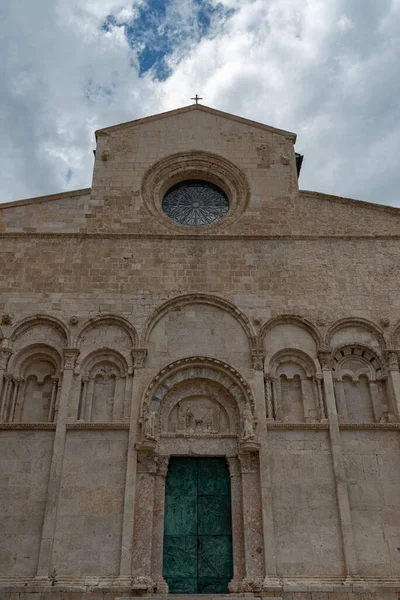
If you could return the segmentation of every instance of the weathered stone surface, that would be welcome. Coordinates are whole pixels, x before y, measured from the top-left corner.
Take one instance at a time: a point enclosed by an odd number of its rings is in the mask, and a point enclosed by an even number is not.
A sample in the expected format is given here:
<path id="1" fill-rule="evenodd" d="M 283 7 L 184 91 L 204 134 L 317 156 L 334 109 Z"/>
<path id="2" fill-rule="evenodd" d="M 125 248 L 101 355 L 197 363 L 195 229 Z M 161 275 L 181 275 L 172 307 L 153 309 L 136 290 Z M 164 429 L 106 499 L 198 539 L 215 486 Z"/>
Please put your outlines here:
<path id="1" fill-rule="evenodd" d="M 400 484 L 399 455 L 400 379 L 398 357 L 400 349 L 400 210 L 298 189 L 292 134 L 198 106 L 99 131 L 92 189 L 0 205 L 0 600 L 109 600 L 156 593 L 160 600 L 168 592 L 162 573 L 164 490 L 169 456 L 227 456 L 231 479 L 234 576 L 229 586 L 232 598 L 250 596 L 288 600 L 396 600 L 400 585 Z M 170 185 L 186 178 L 202 178 L 221 185 L 230 198 L 230 210 L 220 223 L 193 229 L 174 222 L 161 212 L 162 195 Z"/>

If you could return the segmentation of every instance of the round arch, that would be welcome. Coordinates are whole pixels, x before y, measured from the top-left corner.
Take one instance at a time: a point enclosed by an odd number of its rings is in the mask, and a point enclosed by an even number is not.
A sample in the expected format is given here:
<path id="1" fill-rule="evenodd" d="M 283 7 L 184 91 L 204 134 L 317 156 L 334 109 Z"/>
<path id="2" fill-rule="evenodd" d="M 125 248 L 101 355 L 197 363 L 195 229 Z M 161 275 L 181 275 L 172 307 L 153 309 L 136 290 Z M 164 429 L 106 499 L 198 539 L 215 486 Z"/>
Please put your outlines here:
<path id="1" fill-rule="evenodd" d="M 239 409 L 240 413 L 249 405 L 254 416 L 254 399 L 250 387 L 241 374 L 235 369 L 226 363 L 222 361 L 209 357 L 199 356 L 194 356 L 176 360 L 162 369 L 153 379 L 147 388 L 142 398 L 141 407 L 142 413 L 145 408 L 152 409 L 157 412 L 165 396 L 173 386 L 181 382 L 199 378 L 214 381 L 224 388 L 228 390 L 235 400 Z"/>
<path id="2" fill-rule="evenodd" d="M 121 327 L 128 335 L 131 341 L 132 347 L 137 347 L 138 339 L 138 335 L 134 326 L 125 318 L 117 315 L 107 314 L 109 315 L 101 315 L 91 318 L 84 323 L 83 324 L 78 331 L 76 338 L 76 347 L 80 348 L 83 338 L 84 332 L 89 329 L 98 325 L 104 324 L 109 325 L 115 325 Z"/>
<path id="3" fill-rule="evenodd" d="M 196 304 L 210 305 L 220 309 L 231 315 L 240 325 L 244 331 L 248 340 L 250 353 L 254 353 L 257 348 L 257 338 L 253 327 L 247 316 L 238 308 L 228 301 L 219 297 L 207 294 L 189 294 L 176 297 L 164 303 L 153 312 L 146 321 L 141 338 L 141 347 L 148 347 L 150 334 L 155 326 L 169 311 L 189 305 Z"/>
<path id="4" fill-rule="evenodd" d="M 323 338 L 316 326 L 306 319 L 297 315 L 284 314 L 273 317 L 262 325 L 259 331 L 259 335 L 262 345 L 266 333 L 274 327 L 280 324 L 292 324 L 300 327 L 309 333 L 315 341 L 318 351 L 323 347 Z"/>
<path id="5" fill-rule="evenodd" d="M 319 366 L 308 354 L 301 350 L 293 348 L 285 348 L 275 353 L 270 359 L 268 367 L 268 371 L 272 377 L 276 377 L 276 372 L 279 366 L 285 362 L 292 361 L 301 366 L 307 377 L 314 377 L 320 370 Z"/>
<path id="6" fill-rule="evenodd" d="M 84 358 L 81 364 L 77 364 L 76 373 L 84 374 L 87 375 L 97 364 L 106 362 L 112 364 L 118 368 L 120 376 L 125 376 L 128 372 L 128 365 L 126 360 L 121 353 L 113 349 L 106 348 L 102 348 L 92 352 Z"/>
<path id="7" fill-rule="evenodd" d="M 325 342 L 326 347 L 330 348 L 334 334 L 347 327 L 359 327 L 368 331 L 376 337 L 382 350 L 386 348 L 386 343 L 383 332 L 375 323 L 363 318 L 350 318 L 341 319 L 332 324 L 326 333 Z M 358 341 L 354 339 L 354 344 L 358 344 Z"/>
<path id="8" fill-rule="evenodd" d="M 18 322 L 11 331 L 10 338 L 12 342 L 15 342 L 20 335 L 30 328 L 39 325 L 49 325 L 55 328 L 63 336 L 65 347 L 69 347 L 71 343 L 70 333 L 65 323 L 59 319 L 53 316 L 44 314 L 38 314 L 26 318 Z"/>
<path id="9" fill-rule="evenodd" d="M 55 369 L 55 371 L 60 372 L 62 364 L 62 359 L 60 353 L 53 347 L 46 344 L 42 344 L 32 344 L 19 350 L 16 354 L 11 357 L 9 368 L 11 373 L 15 376 L 24 376 L 24 370 L 26 366 L 34 360 L 43 359 L 52 363 Z"/>

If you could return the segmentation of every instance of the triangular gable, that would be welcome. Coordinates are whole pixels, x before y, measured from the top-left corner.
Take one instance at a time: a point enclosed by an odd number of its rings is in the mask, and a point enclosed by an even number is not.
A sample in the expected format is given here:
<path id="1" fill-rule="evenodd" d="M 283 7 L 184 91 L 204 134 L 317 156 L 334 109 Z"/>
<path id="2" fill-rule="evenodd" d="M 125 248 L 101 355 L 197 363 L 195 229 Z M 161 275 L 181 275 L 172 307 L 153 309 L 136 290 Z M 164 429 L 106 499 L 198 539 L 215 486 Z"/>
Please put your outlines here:
<path id="1" fill-rule="evenodd" d="M 281 135 L 291 140 L 295 143 L 297 137 L 295 133 L 276 128 L 229 113 L 217 110 L 201 104 L 194 104 L 180 108 L 135 120 L 97 130 L 94 134 L 99 135 L 110 134 L 117 131 L 137 126 L 146 123 L 178 115 L 197 110 L 216 116 L 241 123 L 249 126 L 267 131 L 276 134 Z"/>

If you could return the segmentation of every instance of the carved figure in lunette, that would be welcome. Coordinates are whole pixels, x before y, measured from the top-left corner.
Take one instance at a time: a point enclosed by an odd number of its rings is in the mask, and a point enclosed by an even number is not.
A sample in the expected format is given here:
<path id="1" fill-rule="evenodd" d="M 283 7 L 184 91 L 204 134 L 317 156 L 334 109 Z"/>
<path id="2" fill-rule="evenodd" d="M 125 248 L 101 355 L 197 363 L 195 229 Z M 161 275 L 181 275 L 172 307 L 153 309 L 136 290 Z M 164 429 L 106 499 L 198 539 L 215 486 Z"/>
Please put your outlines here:
<path id="1" fill-rule="evenodd" d="M 156 420 L 156 414 L 152 409 L 151 411 L 147 405 L 144 409 L 143 420 L 143 435 L 145 440 L 155 440 Z"/>
<path id="2" fill-rule="evenodd" d="M 250 408 L 247 404 L 243 412 L 242 418 L 243 426 L 243 439 L 246 440 L 252 439 L 255 437 L 254 428 L 254 419 Z"/>

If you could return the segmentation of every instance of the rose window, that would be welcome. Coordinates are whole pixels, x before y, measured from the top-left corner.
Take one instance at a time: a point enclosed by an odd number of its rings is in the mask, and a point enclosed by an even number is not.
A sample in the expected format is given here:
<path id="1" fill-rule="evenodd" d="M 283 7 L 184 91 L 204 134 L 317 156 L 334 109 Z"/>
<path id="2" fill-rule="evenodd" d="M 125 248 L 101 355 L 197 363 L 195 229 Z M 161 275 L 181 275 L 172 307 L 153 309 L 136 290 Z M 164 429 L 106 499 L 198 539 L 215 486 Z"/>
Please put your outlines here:
<path id="1" fill-rule="evenodd" d="M 203 180 L 187 180 L 177 184 L 170 188 L 163 198 L 162 205 L 163 212 L 172 219 L 181 224 L 191 226 L 200 226 L 211 225 L 217 222 L 226 215 L 229 209 L 229 201 L 227 196 L 224 191 L 214 184 Z"/>

